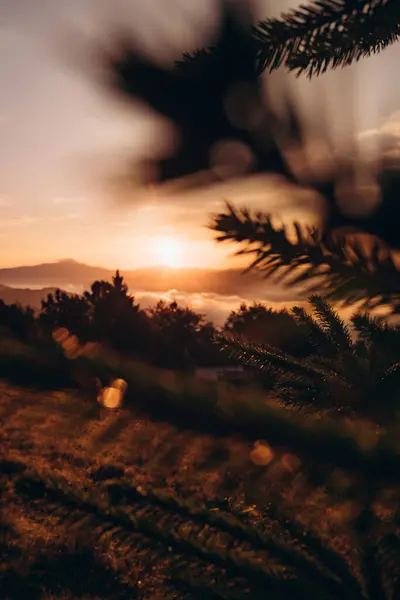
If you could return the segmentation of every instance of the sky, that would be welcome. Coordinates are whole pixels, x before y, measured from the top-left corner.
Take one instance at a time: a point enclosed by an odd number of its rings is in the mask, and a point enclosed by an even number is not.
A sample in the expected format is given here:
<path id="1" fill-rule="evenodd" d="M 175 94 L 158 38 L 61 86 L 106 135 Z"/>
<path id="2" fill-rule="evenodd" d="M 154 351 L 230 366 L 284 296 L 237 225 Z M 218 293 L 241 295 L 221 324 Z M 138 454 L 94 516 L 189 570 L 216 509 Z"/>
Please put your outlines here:
<path id="1" fill-rule="evenodd" d="M 173 266 L 227 267 L 239 264 L 229 256 L 233 247 L 215 244 L 212 233 L 206 229 L 209 213 L 221 210 L 226 200 L 274 211 L 292 219 L 298 215 L 297 198 L 289 191 L 264 178 L 226 184 L 194 194 L 181 196 L 159 189 L 144 192 L 132 190 L 121 195 L 105 183 L 104 174 L 123 165 L 128 156 L 139 156 L 166 142 L 169 125 L 142 106 L 129 110 L 107 94 L 85 70 L 85 60 L 90 66 L 90 48 L 82 55 L 74 40 L 96 35 L 104 42 L 108 24 L 127 23 L 152 53 L 156 47 L 152 10 L 162 16 L 164 31 L 173 45 L 172 58 L 178 58 L 181 52 L 204 43 L 202 36 L 207 24 L 215 21 L 214 0 L 169 0 L 168 15 L 158 9 L 164 0 L 55 0 L 0 0 L 0 244 L 2 249 L 0 267 L 33 264 L 67 258 L 112 268 L 131 269 L 165 262 Z M 330 117 L 330 133 L 339 144 L 358 133 L 365 143 L 382 134 L 392 136 L 396 145 L 400 137 L 400 81 L 397 77 L 400 43 L 382 52 L 342 71 L 329 72 L 318 80 L 296 79 L 291 75 L 275 74 L 276 90 L 286 77 L 302 108 L 303 117 L 311 124 L 322 102 Z M 257 16 L 276 15 L 299 2 L 272 0 L 257 3 Z M 180 4 L 189 9 L 194 25 L 182 27 Z M 76 31 L 84 37 L 74 38 Z"/>

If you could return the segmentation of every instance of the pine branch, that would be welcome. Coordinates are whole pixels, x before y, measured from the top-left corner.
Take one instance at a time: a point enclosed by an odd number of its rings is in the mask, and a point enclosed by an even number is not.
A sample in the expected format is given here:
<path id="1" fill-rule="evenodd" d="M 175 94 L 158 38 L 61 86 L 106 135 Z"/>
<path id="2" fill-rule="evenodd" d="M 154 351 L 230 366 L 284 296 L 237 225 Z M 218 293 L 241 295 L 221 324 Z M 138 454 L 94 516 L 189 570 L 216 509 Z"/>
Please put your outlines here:
<path id="1" fill-rule="evenodd" d="M 239 361 L 243 364 L 257 369 L 264 370 L 269 363 L 278 370 L 294 377 L 300 376 L 325 379 L 327 375 L 326 371 L 318 368 L 307 361 L 296 359 L 271 346 L 263 345 L 240 339 L 221 333 L 215 336 L 215 341 L 220 345 L 222 349 L 229 352 L 231 357 Z"/>
<path id="2" fill-rule="evenodd" d="M 329 572 L 333 565 L 340 565 L 340 571 L 347 580 L 356 583 L 345 561 L 335 553 L 327 550 L 325 556 L 328 560 L 323 573 L 319 565 L 309 560 L 305 553 L 298 547 L 287 544 L 270 534 L 266 535 L 257 524 L 247 524 L 243 517 L 239 518 L 230 512 L 220 511 L 211 511 L 191 500 L 183 499 L 172 494 L 158 490 L 141 490 L 132 486 L 130 481 L 116 483 L 119 502 L 122 498 L 130 504 L 139 496 L 148 502 L 153 502 L 199 522 L 204 525 L 208 524 L 228 533 L 241 541 L 252 543 L 253 548 L 265 549 L 280 557 L 286 565 L 299 569 L 309 577 L 338 593 L 343 590 L 338 589 L 335 574 Z M 113 492 L 110 498 L 115 498 L 115 486 L 111 484 Z M 107 491 L 110 493 L 110 486 Z"/>
<path id="3" fill-rule="evenodd" d="M 276 557 L 286 566 L 297 569 L 304 575 L 324 588 L 349 600 L 362 596 L 358 583 L 345 559 L 330 548 L 324 546 L 321 552 L 309 551 L 302 543 L 305 531 L 290 544 L 269 532 L 265 532 L 260 523 L 249 522 L 248 515 L 233 511 L 213 510 L 192 500 L 181 498 L 169 491 L 147 488 L 134 485 L 131 479 L 125 478 L 96 485 L 96 497 L 101 496 L 103 500 L 109 499 L 109 505 L 129 510 L 133 512 L 142 511 L 145 504 L 181 515 L 201 524 L 229 534 L 240 542 L 247 542 L 255 550 L 266 550 Z M 63 480 L 43 470 L 39 472 L 22 463 L 14 472 L 13 483 L 23 494 L 32 494 L 37 497 L 50 492 L 50 501 L 56 499 L 51 497 L 51 490 L 67 494 L 67 506 L 70 500 L 69 487 L 65 487 Z M 94 525 L 94 519 L 98 521 L 101 516 L 87 515 L 82 523 L 92 531 L 98 529 L 104 541 L 107 530 L 114 539 L 118 526 Z M 15 464 L 15 456 L 12 460 L 8 459 L 0 460 L 0 466 L 10 463 Z M 24 471 L 25 475 L 22 479 L 22 490 L 17 475 Z M 193 583 L 199 582 L 197 571 Z M 26 461 L 26 457 L 21 456 L 21 461 Z M 76 524 L 81 522 L 75 517 Z M 229 595 L 225 597 L 237 597 Z"/>
<path id="4" fill-rule="evenodd" d="M 400 384 L 400 361 L 394 363 L 382 373 L 378 380 L 374 389 L 374 395 L 378 401 L 378 398 L 382 404 L 389 403 L 394 400 L 398 399 Z"/>
<path id="5" fill-rule="evenodd" d="M 284 403 L 303 408 L 309 406 L 331 408 L 336 411 L 353 408 L 359 404 L 359 398 L 363 391 L 363 387 L 359 382 L 364 382 L 363 371 L 363 366 L 350 352 L 342 359 L 339 347 L 335 346 L 335 352 L 336 360 L 327 357 L 313 356 L 307 359 L 297 359 L 272 347 L 261 345 L 220 334 L 215 340 L 221 345 L 222 350 L 229 352 L 230 356 L 241 363 L 261 371 L 271 370 L 277 374 L 272 386 L 272 392 Z"/>
<path id="6" fill-rule="evenodd" d="M 378 345 L 381 349 L 388 347 L 393 352 L 400 353 L 400 328 L 397 326 L 391 326 L 381 318 L 377 317 L 373 317 L 367 313 L 357 313 L 351 317 L 351 321 L 355 329 L 363 341 L 371 345 Z"/>
<path id="7" fill-rule="evenodd" d="M 21 476 L 16 482 L 16 492 L 23 497 L 45 501 L 44 508 L 47 514 L 60 519 L 60 523 L 81 531 L 83 536 L 88 529 L 93 529 L 93 518 L 100 520 L 97 530 L 99 536 L 103 537 L 106 531 L 113 533 L 117 526 L 129 531 L 138 531 L 153 539 L 171 545 L 175 551 L 182 552 L 188 556 L 203 560 L 244 578 L 257 587 L 263 586 L 265 590 L 273 592 L 279 597 L 281 593 L 291 593 L 293 598 L 301 598 L 306 597 L 317 600 L 321 598 L 332 599 L 336 597 L 331 590 L 331 579 L 324 577 L 320 583 L 315 577 L 311 582 L 300 570 L 288 568 L 279 557 L 265 552 L 258 552 L 254 549 L 243 551 L 239 548 L 231 549 L 228 539 L 219 540 L 213 531 L 208 528 L 197 530 L 187 523 L 182 523 L 176 515 L 166 513 L 145 505 L 140 507 L 116 506 L 109 503 L 98 493 L 84 489 L 77 489 L 66 481 L 49 475 L 43 476 L 33 472 Z M 333 588 L 337 591 L 337 586 L 333 580 Z"/>
<path id="8" fill-rule="evenodd" d="M 257 51 L 255 69 L 259 74 L 266 70 L 273 71 L 283 65 L 298 75 L 306 73 L 309 78 L 325 72 L 330 68 L 344 67 L 372 54 L 380 52 L 389 45 L 398 41 L 400 32 L 400 8 L 397 0 L 318 0 L 292 10 L 278 18 L 265 19 L 252 28 Z M 181 60 L 176 62 L 176 69 L 182 72 L 204 74 L 206 69 L 218 61 L 220 51 L 218 47 L 211 47 L 184 54 Z"/>
<path id="9" fill-rule="evenodd" d="M 332 344 L 332 340 L 327 333 L 311 315 L 302 307 L 295 306 L 291 308 L 291 310 L 298 324 L 304 327 L 305 333 L 307 340 L 315 350 L 315 352 L 326 357 L 334 356 L 336 353 L 336 347 Z"/>
<path id="10" fill-rule="evenodd" d="M 353 344 L 349 329 L 338 315 L 336 311 L 323 299 L 317 295 L 311 295 L 309 301 L 312 306 L 321 326 L 326 333 L 330 337 L 336 348 L 337 353 L 344 352 L 342 351 L 353 353 Z"/>
<path id="11" fill-rule="evenodd" d="M 353 574 L 349 572 L 348 565 L 343 561 L 341 556 L 332 550 L 322 538 L 310 529 L 305 529 L 299 521 L 299 518 L 294 517 L 290 519 L 286 519 L 284 513 L 279 505 L 270 503 L 268 507 L 268 517 L 282 524 L 285 530 L 290 534 L 292 538 L 298 540 L 305 545 L 308 551 L 313 553 L 323 564 L 328 565 L 330 569 L 337 573 L 349 591 L 356 597 L 360 594 L 360 587 L 358 579 Z"/>
<path id="12" fill-rule="evenodd" d="M 297 312 L 302 323 L 316 332 L 319 341 L 328 339 L 328 355 L 314 355 L 306 359 L 297 359 L 272 347 L 257 344 L 222 334 L 216 338 L 222 349 L 229 352 L 231 357 L 248 366 L 264 371 L 269 367 L 275 375 L 270 389 L 285 403 L 300 407 L 313 406 L 330 406 L 336 409 L 365 411 L 379 422 L 388 418 L 389 412 L 395 409 L 394 402 L 400 388 L 400 370 L 396 350 L 390 341 L 396 340 L 399 345 L 400 335 L 396 328 L 385 327 L 377 322 L 361 316 L 358 324 L 369 334 L 379 331 L 380 339 L 378 344 L 372 339 L 363 342 L 364 355 L 360 355 L 359 348 L 353 343 L 350 331 L 331 306 L 319 296 L 313 295 L 309 300 L 316 314 L 316 319 L 299 310 Z M 385 411 L 380 410 L 376 415 L 378 406 L 385 406 Z"/>
<path id="13" fill-rule="evenodd" d="M 330 599 L 341 597 L 347 600 L 364 600 L 361 587 L 345 558 L 325 545 L 321 540 L 297 524 L 296 526 L 286 519 L 280 519 L 284 531 L 295 531 L 291 543 L 271 536 L 271 532 L 262 533 L 260 525 L 248 522 L 245 516 L 234 513 L 215 513 L 203 509 L 204 515 L 213 518 L 212 529 L 195 530 L 190 522 L 184 527 L 174 514 L 165 514 L 160 510 L 147 505 L 147 496 L 143 494 L 143 502 L 139 504 L 136 496 L 121 505 L 114 500 L 110 503 L 104 490 L 89 490 L 73 485 L 64 478 L 30 469 L 25 475 L 17 477 L 14 481 L 15 492 L 28 501 L 31 508 L 35 506 L 54 522 L 68 527 L 69 531 L 76 537 L 86 537 L 89 530 L 93 542 L 100 541 L 116 545 L 123 540 L 124 531 L 129 536 L 136 529 L 148 536 L 147 546 L 152 550 L 153 555 L 157 555 L 156 538 L 172 544 L 174 553 L 171 557 L 169 568 L 173 574 L 173 579 L 179 578 L 179 569 L 190 566 L 190 561 L 200 559 L 223 569 L 234 569 L 235 577 L 243 577 L 251 583 L 253 589 L 275 592 L 277 598 L 286 598 L 286 593 L 291 593 L 293 598 Z M 251 546 L 246 545 L 244 553 L 237 544 L 233 550 L 226 535 L 218 540 L 219 524 L 224 529 L 229 522 L 229 534 L 239 533 L 241 539 L 244 533 Z M 201 588 L 201 564 L 195 563 L 197 569 L 192 569 L 191 587 Z M 226 587 L 221 597 L 233 598 Z M 175 553 L 183 549 L 181 557 Z M 264 552 L 256 554 L 257 547 Z M 186 502 L 178 500 L 177 506 Z M 265 596 L 251 594 L 256 598 Z M 129 562 L 129 553 L 124 559 Z"/>
<path id="14" fill-rule="evenodd" d="M 384 306 L 393 313 L 400 313 L 400 272 L 394 260 L 393 253 L 384 246 L 375 241 L 368 251 L 356 240 L 344 237 L 322 242 L 316 229 L 303 228 L 295 222 L 297 240 L 290 242 L 286 226 L 278 229 L 273 226 L 270 216 L 262 213 L 251 214 L 247 209 L 237 209 L 227 202 L 227 212 L 214 215 L 210 228 L 219 234 L 216 238 L 217 242 L 234 241 L 247 247 L 238 250 L 237 255 L 255 256 L 246 270 L 259 270 L 266 280 L 278 275 L 279 281 L 289 286 L 310 284 L 303 290 L 306 294 L 310 292 L 319 294 L 328 300 L 339 301 L 346 307 L 360 301 L 361 308 L 368 309 Z"/>
<path id="15" fill-rule="evenodd" d="M 260 42 L 259 61 L 259 70 L 263 71 L 267 68 L 271 71 L 278 68 L 283 64 L 298 74 L 306 72 L 310 78 L 324 72 L 329 68 L 344 67 L 362 58 L 381 51 L 386 47 L 399 40 L 400 6 L 397 0 L 319 0 L 292 10 L 278 19 L 268 19 L 258 24 L 254 31 L 255 37 Z"/>

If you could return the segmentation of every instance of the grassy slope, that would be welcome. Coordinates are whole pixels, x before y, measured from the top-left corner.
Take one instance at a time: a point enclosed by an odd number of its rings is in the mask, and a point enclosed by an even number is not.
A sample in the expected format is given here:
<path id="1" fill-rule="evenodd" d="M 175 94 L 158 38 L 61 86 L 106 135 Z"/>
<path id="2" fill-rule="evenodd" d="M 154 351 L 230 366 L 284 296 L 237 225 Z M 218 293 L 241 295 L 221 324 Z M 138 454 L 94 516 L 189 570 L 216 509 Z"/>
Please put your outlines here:
<path id="1" fill-rule="evenodd" d="M 160 421 L 155 422 L 129 409 L 113 412 L 102 409 L 90 398 L 73 391 L 43 392 L 21 389 L 4 384 L 0 390 L 1 456 L 32 467 L 41 475 L 66 481 L 75 489 L 85 489 L 101 496 L 105 478 L 121 479 L 144 490 L 151 489 L 173 492 L 183 498 L 194 499 L 204 505 L 223 506 L 228 503 L 236 509 L 246 508 L 248 522 L 261 524 L 264 532 L 279 533 L 279 524 L 263 517 L 267 503 L 277 500 L 290 516 L 301 513 L 303 521 L 329 540 L 344 555 L 351 555 L 351 539 L 346 526 L 351 514 L 351 505 L 333 503 L 318 484 L 311 487 L 302 471 L 290 472 L 277 460 L 267 469 L 254 466 L 249 459 L 250 443 L 237 437 L 214 437 Z M 254 588 L 250 596 L 248 582 L 231 572 L 228 563 L 217 565 L 212 554 L 203 552 L 209 541 L 203 527 L 189 516 L 182 517 L 176 510 L 165 510 L 159 498 L 130 502 L 136 516 L 152 506 L 157 508 L 160 521 L 157 534 L 142 528 L 126 537 L 127 531 L 124 527 L 109 537 L 95 533 L 104 525 L 105 519 L 87 521 L 87 509 L 82 509 L 82 526 L 72 528 L 63 500 L 31 501 L 30 493 L 21 493 L 14 485 L 14 476 L 7 475 L 4 465 L 2 479 L 2 517 L 7 539 L 1 550 L 6 556 L 2 567 L 9 598 L 27 597 L 32 598 L 160 598 L 199 597 L 186 581 L 185 587 L 174 585 L 165 577 L 170 567 L 184 560 L 185 568 L 204 570 L 204 586 L 214 579 L 224 587 L 225 577 L 234 582 L 241 597 L 257 597 Z M 238 552 L 249 549 L 249 544 L 240 541 L 226 532 L 214 536 L 218 545 Z M 170 539 L 171 530 L 189 537 L 189 547 L 182 549 L 176 539 Z M 271 564 L 271 558 L 259 551 L 259 560 L 263 568 Z M 203 544 L 201 552 L 197 549 L 193 536 Z M 209 589 L 201 597 L 213 597 Z M 75 514 L 79 516 L 81 508 L 74 506 Z M 70 573 L 68 577 L 60 575 L 66 569 Z"/>

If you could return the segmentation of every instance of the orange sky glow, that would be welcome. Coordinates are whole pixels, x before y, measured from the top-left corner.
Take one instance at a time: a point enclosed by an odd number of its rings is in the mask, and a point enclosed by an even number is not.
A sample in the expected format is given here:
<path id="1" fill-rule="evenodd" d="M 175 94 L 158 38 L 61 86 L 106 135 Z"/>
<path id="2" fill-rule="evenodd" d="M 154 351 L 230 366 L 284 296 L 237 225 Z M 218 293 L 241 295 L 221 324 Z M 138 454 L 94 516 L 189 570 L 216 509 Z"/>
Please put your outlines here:
<path id="1" fill-rule="evenodd" d="M 140 105 L 133 112 L 107 96 L 66 60 L 65 26 L 73 22 L 80 30 L 93 33 L 102 19 L 97 19 L 100 7 L 111 6 L 106 0 L 38 0 L 34 3 L 24 3 L 24 11 L 14 2 L 0 3 L 0 80 L 8 82 L 0 97 L 0 241 L 2 248 L 0 267 L 34 264 L 67 258 L 112 268 L 131 269 L 152 266 L 221 268 L 246 264 L 243 260 L 230 258 L 236 246 L 215 243 L 213 233 L 206 228 L 210 213 L 223 210 L 225 200 L 278 214 L 288 222 L 311 215 L 316 198 L 308 198 L 305 209 L 300 212 L 299 203 L 305 201 L 279 182 L 266 178 L 232 181 L 195 193 L 185 194 L 162 188 L 142 191 L 133 189 L 118 190 L 104 184 L 104 175 L 118 169 L 132 156 L 143 157 L 171 142 L 171 126 Z M 329 98 L 330 126 L 337 140 L 353 134 L 344 110 L 337 111 L 338 102 L 351 87 L 356 87 L 356 99 L 360 100 L 356 120 L 356 130 L 388 135 L 386 122 L 391 134 L 399 137 L 399 112 L 394 122 L 387 119 L 397 111 L 395 86 L 400 85 L 392 75 L 398 64 L 399 45 L 395 44 L 384 52 L 343 70 L 332 71 L 313 81 L 296 79 L 286 75 L 307 121 L 315 119 L 317 102 Z M 267 5 L 276 14 L 300 3 L 294 0 L 258 1 L 260 18 L 268 14 Z M 125 20 L 130 3 L 123 0 L 112 0 L 113 13 Z M 202 3 L 185 0 L 194 11 L 212 11 L 213 0 Z M 176 54 L 189 49 L 195 38 L 185 33 Z M 178 32 L 174 30 L 174 39 L 180 39 Z M 375 94 L 374 90 L 383 90 L 385 94 Z"/>

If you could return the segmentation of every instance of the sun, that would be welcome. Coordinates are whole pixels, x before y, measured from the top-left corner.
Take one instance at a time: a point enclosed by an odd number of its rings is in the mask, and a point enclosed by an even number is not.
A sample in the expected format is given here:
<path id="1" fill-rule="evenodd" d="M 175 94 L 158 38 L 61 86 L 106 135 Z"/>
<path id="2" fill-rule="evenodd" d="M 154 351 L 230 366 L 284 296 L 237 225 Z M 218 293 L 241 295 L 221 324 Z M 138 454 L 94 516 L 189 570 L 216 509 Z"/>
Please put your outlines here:
<path id="1" fill-rule="evenodd" d="M 178 268 L 182 266 L 183 262 L 183 244 L 177 239 L 169 237 L 158 238 L 155 244 L 155 251 L 158 263 L 171 268 Z"/>

